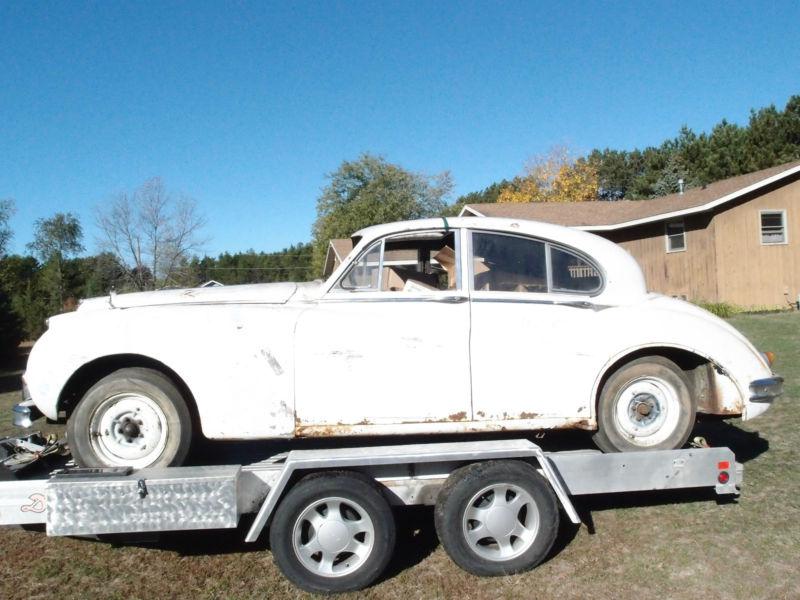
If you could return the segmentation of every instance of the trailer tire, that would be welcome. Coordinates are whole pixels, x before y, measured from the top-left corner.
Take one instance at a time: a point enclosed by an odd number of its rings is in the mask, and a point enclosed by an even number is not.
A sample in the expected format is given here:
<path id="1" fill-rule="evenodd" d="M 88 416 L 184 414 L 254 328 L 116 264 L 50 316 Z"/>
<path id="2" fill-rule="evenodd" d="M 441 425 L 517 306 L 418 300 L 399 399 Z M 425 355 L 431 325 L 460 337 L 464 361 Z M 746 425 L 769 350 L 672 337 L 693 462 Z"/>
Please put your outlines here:
<path id="1" fill-rule="evenodd" d="M 605 452 L 616 452 L 677 449 L 683 446 L 691 433 L 695 421 L 696 409 L 685 374 L 675 363 L 661 356 L 649 356 L 632 361 L 618 369 L 608 378 L 603 386 L 598 404 L 598 431 L 594 436 L 594 443 Z"/>
<path id="2" fill-rule="evenodd" d="M 552 488 L 543 476 L 530 464 L 514 459 L 474 463 L 454 471 L 448 478 L 439 493 L 434 513 L 437 534 L 446 552 L 457 565 L 466 571 L 479 576 L 497 576 L 522 572 L 533 568 L 547 556 L 555 540 L 559 524 L 558 504 Z"/>
<path id="3" fill-rule="evenodd" d="M 120 369 L 99 380 L 87 391 L 70 416 L 67 425 L 67 437 L 72 455 L 78 465 L 84 467 L 106 467 L 131 466 L 135 468 L 176 466 L 182 464 L 188 453 L 192 439 L 192 422 L 189 410 L 180 391 L 168 377 L 155 370 L 137 367 Z"/>
<path id="4" fill-rule="evenodd" d="M 374 480 L 358 472 L 328 471 L 307 476 L 294 485 L 277 507 L 270 527 L 269 540 L 274 559 L 284 576 L 300 588 L 313 593 L 335 593 L 360 590 L 370 585 L 381 575 L 392 556 L 396 539 L 395 523 L 391 508 Z"/>

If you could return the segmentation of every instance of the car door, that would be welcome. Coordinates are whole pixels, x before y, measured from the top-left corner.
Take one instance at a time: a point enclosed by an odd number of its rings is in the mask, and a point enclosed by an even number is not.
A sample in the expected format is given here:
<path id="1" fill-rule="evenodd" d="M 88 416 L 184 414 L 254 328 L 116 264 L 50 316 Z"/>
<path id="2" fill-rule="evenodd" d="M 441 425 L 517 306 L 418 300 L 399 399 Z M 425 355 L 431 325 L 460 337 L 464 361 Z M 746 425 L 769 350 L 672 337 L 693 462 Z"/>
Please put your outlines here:
<path id="1" fill-rule="evenodd" d="M 385 239 L 374 243 L 354 260 L 351 267 L 330 290 L 299 317 L 295 335 L 296 360 L 295 405 L 297 433 L 307 435 L 334 433 L 332 427 L 347 426 L 345 430 L 374 431 L 378 433 L 401 433 L 415 429 L 415 424 L 470 419 L 469 338 L 470 307 L 463 281 L 453 279 L 450 289 L 429 289 L 424 283 L 406 284 L 405 291 L 384 291 L 390 271 L 384 256 Z M 448 234 L 454 239 L 456 257 L 460 255 L 460 242 L 451 230 Z"/>
<path id="2" fill-rule="evenodd" d="M 578 253 L 547 241 L 516 235 L 493 232 L 472 231 L 470 237 L 471 351 L 473 408 L 476 420 L 492 421 L 529 420 L 537 428 L 572 424 L 591 416 L 590 395 L 601 361 L 591 340 L 595 314 L 592 296 L 602 288 L 602 276 L 596 265 Z"/>

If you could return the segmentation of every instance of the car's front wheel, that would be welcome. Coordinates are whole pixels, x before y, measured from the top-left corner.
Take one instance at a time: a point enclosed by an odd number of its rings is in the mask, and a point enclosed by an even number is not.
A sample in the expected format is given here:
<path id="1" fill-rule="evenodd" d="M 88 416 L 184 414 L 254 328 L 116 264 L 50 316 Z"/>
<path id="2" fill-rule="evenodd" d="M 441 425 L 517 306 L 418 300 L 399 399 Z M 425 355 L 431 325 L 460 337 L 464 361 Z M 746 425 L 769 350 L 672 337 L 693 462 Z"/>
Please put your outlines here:
<path id="1" fill-rule="evenodd" d="M 191 417 L 185 401 L 175 384 L 159 371 L 143 368 L 124 368 L 111 373 L 93 385 L 82 398 L 68 420 L 67 435 L 73 457 L 78 465 L 86 467 L 106 467 L 129 466 L 136 468 L 176 466 L 182 463 L 188 452 L 192 435 Z"/>
<path id="2" fill-rule="evenodd" d="M 605 452 L 674 449 L 682 447 L 691 433 L 695 418 L 696 409 L 683 371 L 670 360 L 656 355 L 635 360 L 623 366 L 612 374 L 603 386 L 598 404 L 598 431 L 594 438 L 595 443 Z"/>

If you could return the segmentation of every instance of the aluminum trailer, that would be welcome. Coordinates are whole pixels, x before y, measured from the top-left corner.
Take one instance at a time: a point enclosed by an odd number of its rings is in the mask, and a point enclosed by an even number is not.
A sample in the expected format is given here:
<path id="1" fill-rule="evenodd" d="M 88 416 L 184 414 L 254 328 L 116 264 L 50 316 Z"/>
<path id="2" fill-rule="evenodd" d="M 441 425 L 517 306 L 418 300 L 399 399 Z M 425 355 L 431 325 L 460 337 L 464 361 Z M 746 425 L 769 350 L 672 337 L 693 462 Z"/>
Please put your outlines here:
<path id="1" fill-rule="evenodd" d="M 290 451 L 253 464 L 134 469 L 62 469 L 45 478 L 0 482 L 0 525 L 44 524 L 48 536 L 85 536 L 237 527 L 242 514 L 256 513 L 244 540 L 254 543 L 269 524 L 270 547 L 281 571 L 295 584 L 309 591 L 323 593 L 361 589 L 373 583 L 388 563 L 394 548 L 395 526 L 391 506 L 434 505 L 436 531 L 448 555 L 463 569 L 479 575 L 509 574 L 530 569 L 546 557 L 555 539 L 562 511 L 574 525 L 581 522 L 570 498 L 581 495 L 690 488 L 712 488 L 720 495 L 738 495 L 742 479 L 742 468 L 729 448 L 706 448 L 610 454 L 591 451 L 546 452 L 527 439 L 497 440 Z"/>

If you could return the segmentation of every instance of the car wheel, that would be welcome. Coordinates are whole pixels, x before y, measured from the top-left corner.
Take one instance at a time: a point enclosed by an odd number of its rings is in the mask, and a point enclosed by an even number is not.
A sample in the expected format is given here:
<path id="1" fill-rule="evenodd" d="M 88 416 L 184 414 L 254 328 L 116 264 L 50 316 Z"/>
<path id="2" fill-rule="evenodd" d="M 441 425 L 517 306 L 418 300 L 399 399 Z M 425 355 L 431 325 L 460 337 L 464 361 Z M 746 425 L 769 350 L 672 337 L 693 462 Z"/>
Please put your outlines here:
<path id="1" fill-rule="evenodd" d="M 192 436 L 191 417 L 184 398 L 171 380 L 158 371 L 144 368 L 124 368 L 114 372 L 95 383 L 82 398 L 68 420 L 67 435 L 73 458 L 80 467 L 106 467 L 129 466 L 136 468 L 176 466 L 182 463 L 188 452 Z"/>
<path id="2" fill-rule="evenodd" d="M 545 558 L 553 545 L 558 530 L 559 516 L 557 501 L 550 485 L 530 464 L 519 461 L 503 460 L 471 464 L 452 473 L 439 492 L 434 514 L 437 534 L 446 552 L 459 567 L 475 575 L 488 576 L 512 574 L 533 568 Z"/>
<path id="3" fill-rule="evenodd" d="M 690 434 L 695 420 L 696 408 L 691 396 L 685 374 L 671 361 L 663 357 L 653 356 L 638 359 L 626 364 L 611 375 L 603 386 L 598 405 L 598 431 L 593 438 L 597 446 L 606 452 L 672 449 L 682 448 Z"/>
<path id="4" fill-rule="evenodd" d="M 304 590 L 317 593 L 343 592 L 363 589 L 375 581 L 384 570 L 393 553 L 395 542 L 395 523 L 390 506 L 373 480 L 359 473 L 336 471 L 310 475 L 296 484 L 281 502 L 276 511 L 270 527 L 270 546 L 277 565 L 288 579 Z"/>

